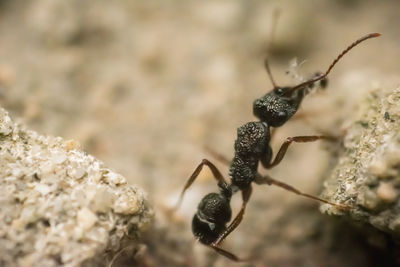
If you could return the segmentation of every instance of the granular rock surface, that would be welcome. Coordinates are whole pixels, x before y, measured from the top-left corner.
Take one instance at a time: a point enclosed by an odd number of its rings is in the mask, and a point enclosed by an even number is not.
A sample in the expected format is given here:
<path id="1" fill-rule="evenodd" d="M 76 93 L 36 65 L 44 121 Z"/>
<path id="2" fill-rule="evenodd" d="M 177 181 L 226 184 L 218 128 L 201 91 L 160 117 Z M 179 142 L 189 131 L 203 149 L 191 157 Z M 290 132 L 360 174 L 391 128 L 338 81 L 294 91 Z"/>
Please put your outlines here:
<path id="1" fill-rule="evenodd" d="M 380 89 L 373 92 L 361 103 L 359 112 L 355 117 L 352 124 L 348 129 L 344 141 L 344 150 L 338 161 L 337 165 L 329 178 L 325 183 L 325 189 L 323 193 L 323 197 L 336 202 L 346 203 L 353 207 L 349 213 L 344 213 L 329 205 L 322 205 L 322 211 L 329 214 L 346 215 L 354 221 L 360 221 L 390 234 L 397 239 L 400 235 L 400 202 L 399 193 L 400 177 L 399 173 L 400 161 L 400 112 L 399 108 L 400 88 L 390 87 L 386 90 Z"/>
<path id="2" fill-rule="evenodd" d="M 59 137 L 43 136 L 33 131 L 27 130 L 22 126 L 13 122 L 4 109 L 0 108 L 0 266 L 100 266 L 111 261 L 121 249 L 139 247 L 139 237 L 151 221 L 152 211 L 147 203 L 144 191 L 137 187 L 128 185 L 125 178 L 105 167 L 103 163 L 81 150 L 78 143 L 72 140 L 66 141 Z"/>

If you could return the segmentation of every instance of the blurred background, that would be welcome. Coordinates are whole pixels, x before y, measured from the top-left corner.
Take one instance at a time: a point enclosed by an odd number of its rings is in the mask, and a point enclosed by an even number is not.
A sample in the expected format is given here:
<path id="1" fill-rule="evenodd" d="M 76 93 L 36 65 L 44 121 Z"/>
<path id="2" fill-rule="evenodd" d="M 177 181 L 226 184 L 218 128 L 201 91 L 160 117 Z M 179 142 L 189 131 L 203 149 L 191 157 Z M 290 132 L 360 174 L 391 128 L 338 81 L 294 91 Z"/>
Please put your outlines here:
<path id="1" fill-rule="evenodd" d="M 348 45 L 366 33 L 381 32 L 383 37 L 365 42 L 345 56 L 330 74 L 328 90 L 313 94 L 304 101 L 299 114 L 303 114 L 276 131 L 273 142 L 275 151 L 288 136 L 328 133 L 339 136 L 345 128 L 346 121 L 356 109 L 358 100 L 369 91 L 388 84 L 395 88 L 399 83 L 400 33 L 400 5 L 399 1 L 341 0 L 264 1 L 258 0 L 224 1 L 142 1 L 70 0 L 66 1 L 40 0 L 0 0 L 0 105 L 21 121 L 40 133 L 78 140 L 84 149 L 147 191 L 156 211 L 155 226 L 145 238 L 147 249 L 132 265 L 155 266 L 230 266 L 231 262 L 195 242 L 191 232 L 191 219 L 201 198 L 207 193 L 218 189 L 207 169 L 187 193 L 181 209 L 172 217 L 165 217 L 165 208 L 173 204 L 187 179 L 203 158 L 213 160 L 227 178 L 228 168 L 214 159 L 204 150 L 205 145 L 231 158 L 237 127 L 255 119 L 252 114 L 252 102 L 272 88 L 262 64 L 267 54 L 277 85 L 293 85 L 299 82 L 288 72 L 292 58 L 304 63 L 295 70 L 305 79 L 317 71 L 325 71 L 333 59 Z M 243 266 L 387 266 L 394 264 L 394 257 L 387 252 L 390 245 L 378 234 L 366 235 L 344 222 L 338 222 L 319 213 L 318 204 L 278 188 L 257 186 L 254 192 L 242 224 L 224 243 L 225 248 L 243 257 L 253 255 L 257 261 Z M 267 173 L 308 193 L 318 194 L 333 162 L 340 145 L 318 143 L 293 145 L 282 163 Z M 274 10 L 279 10 L 280 14 L 272 46 L 268 50 Z M 239 194 L 231 201 L 235 212 L 241 203 Z"/>

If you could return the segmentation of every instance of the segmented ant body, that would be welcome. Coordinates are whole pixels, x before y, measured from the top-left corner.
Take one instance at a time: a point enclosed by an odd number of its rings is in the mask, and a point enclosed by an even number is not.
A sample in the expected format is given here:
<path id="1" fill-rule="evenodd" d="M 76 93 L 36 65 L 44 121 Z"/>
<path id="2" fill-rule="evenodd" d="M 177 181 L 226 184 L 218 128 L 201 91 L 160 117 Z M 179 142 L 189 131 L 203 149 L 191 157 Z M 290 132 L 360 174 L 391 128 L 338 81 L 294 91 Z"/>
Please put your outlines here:
<path id="1" fill-rule="evenodd" d="M 267 60 L 265 62 L 266 69 L 274 88 L 262 97 L 253 102 L 253 113 L 260 121 L 246 123 L 238 128 L 234 148 L 236 153 L 231 161 L 225 159 L 219 155 L 215 155 L 230 165 L 229 174 L 231 182 L 227 183 L 220 172 L 213 163 L 205 159 L 200 163 L 186 183 L 176 207 L 178 208 L 183 199 L 184 194 L 198 176 L 204 165 L 209 167 L 218 183 L 220 192 L 207 194 L 201 201 L 193 218 L 192 225 L 193 234 L 201 243 L 210 247 L 233 261 L 243 261 L 235 255 L 219 247 L 220 243 L 239 225 L 243 217 L 246 205 L 250 198 L 252 190 L 251 183 L 261 184 L 276 185 L 297 194 L 336 206 L 342 209 L 348 209 L 348 205 L 332 203 L 314 196 L 303 193 L 289 185 L 276 180 L 267 175 L 263 176 L 258 173 L 258 164 L 262 164 L 264 168 L 269 169 L 279 164 L 283 158 L 291 142 L 310 142 L 322 139 L 329 139 L 329 136 L 302 136 L 290 137 L 283 143 L 274 159 L 270 144 L 271 138 L 271 127 L 279 127 L 286 123 L 297 111 L 303 99 L 316 82 L 320 82 L 322 86 L 326 85 L 326 77 L 337 62 L 353 47 L 368 39 L 381 36 L 377 33 L 371 33 L 357 40 L 345 49 L 333 62 L 325 73 L 316 75 L 311 79 L 292 87 L 278 87 L 274 81 Z M 231 196 L 241 190 L 243 203 L 239 212 L 229 225 L 232 215 L 230 204 Z"/>

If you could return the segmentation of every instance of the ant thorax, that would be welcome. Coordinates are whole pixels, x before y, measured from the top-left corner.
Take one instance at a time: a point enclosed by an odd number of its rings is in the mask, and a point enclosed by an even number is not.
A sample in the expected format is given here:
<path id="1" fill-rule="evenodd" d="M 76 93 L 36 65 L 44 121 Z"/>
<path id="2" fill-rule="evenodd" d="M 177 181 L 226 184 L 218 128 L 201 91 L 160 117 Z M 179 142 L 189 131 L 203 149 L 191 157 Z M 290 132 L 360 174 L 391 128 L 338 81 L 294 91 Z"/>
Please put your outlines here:
<path id="1" fill-rule="evenodd" d="M 240 189 L 248 187 L 256 177 L 258 164 L 261 158 L 265 156 L 269 148 L 270 136 L 268 124 L 261 122 L 248 122 L 237 129 L 237 138 L 235 142 L 235 154 L 230 166 L 230 176 L 232 180 L 232 184 Z"/>
<path id="2" fill-rule="evenodd" d="M 236 153 L 245 156 L 258 156 L 264 152 L 270 141 L 270 136 L 268 124 L 260 122 L 250 122 L 240 126 L 237 130 L 237 138 L 234 146 Z"/>

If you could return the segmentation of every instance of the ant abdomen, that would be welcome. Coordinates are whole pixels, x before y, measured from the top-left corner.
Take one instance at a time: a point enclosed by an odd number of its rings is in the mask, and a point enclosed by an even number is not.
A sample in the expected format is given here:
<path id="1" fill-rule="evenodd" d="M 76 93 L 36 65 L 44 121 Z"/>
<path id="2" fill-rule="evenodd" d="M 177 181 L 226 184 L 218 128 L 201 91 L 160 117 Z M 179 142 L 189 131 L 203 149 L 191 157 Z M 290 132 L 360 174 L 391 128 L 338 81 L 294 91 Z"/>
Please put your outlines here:
<path id="1" fill-rule="evenodd" d="M 231 220 L 232 214 L 230 203 L 230 196 L 222 194 L 214 193 L 210 193 L 205 196 L 201 201 L 198 207 L 198 209 L 192 220 L 192 231 L 194 235 L 201 243 L 206 244 L 210 244 L 217 240 L 220 235 L 226 230 L 226 224 Z"/>

